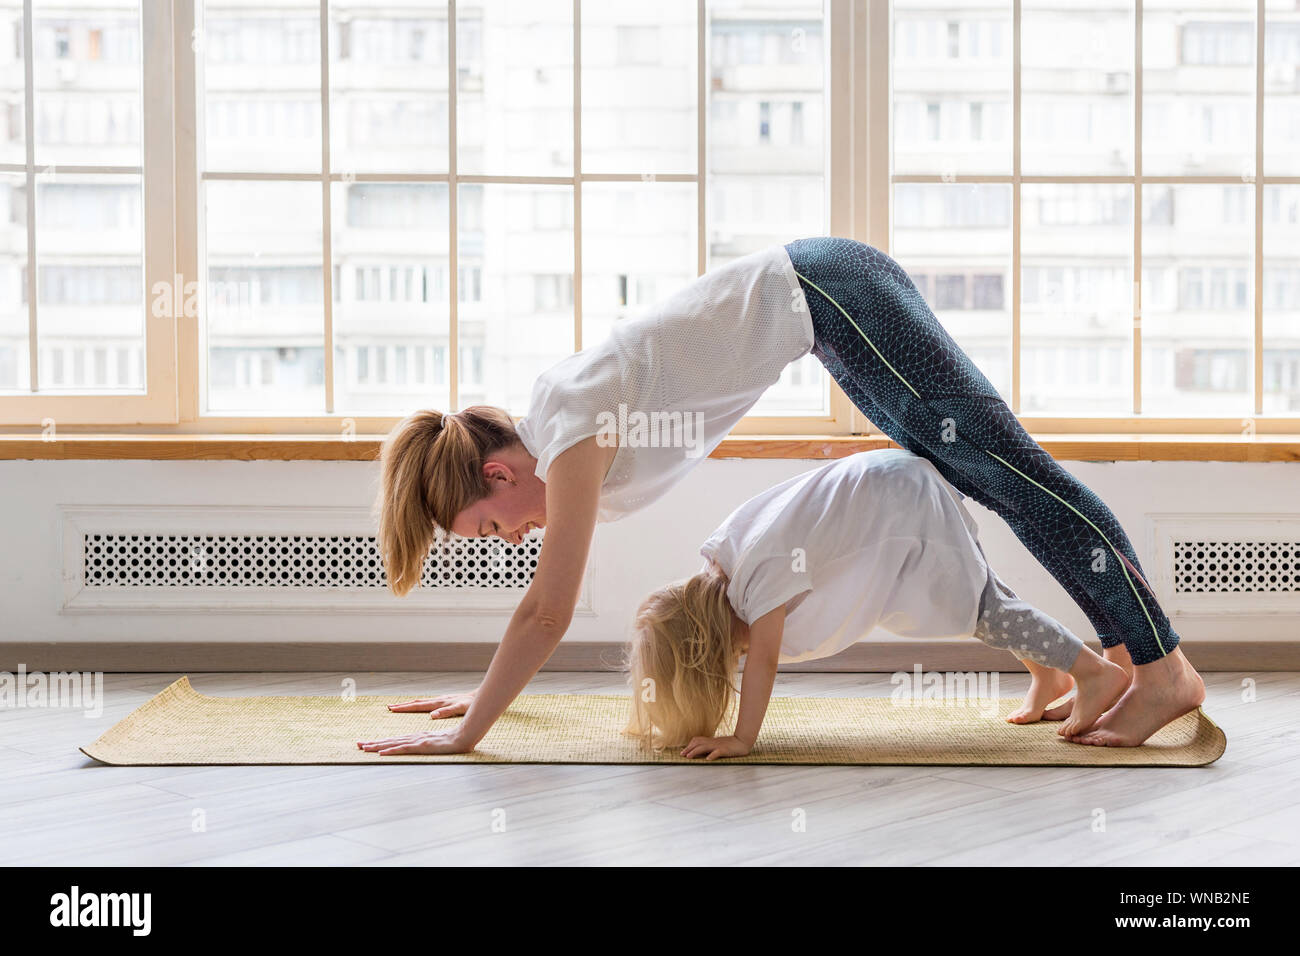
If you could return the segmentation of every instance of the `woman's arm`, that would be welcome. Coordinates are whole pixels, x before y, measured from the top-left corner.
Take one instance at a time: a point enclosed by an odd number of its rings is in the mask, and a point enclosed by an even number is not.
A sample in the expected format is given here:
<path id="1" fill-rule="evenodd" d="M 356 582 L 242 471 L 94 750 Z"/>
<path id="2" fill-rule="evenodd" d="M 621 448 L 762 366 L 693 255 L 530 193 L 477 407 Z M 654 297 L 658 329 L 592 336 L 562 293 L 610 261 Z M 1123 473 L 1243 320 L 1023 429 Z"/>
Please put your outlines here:
<path id="1" fill-rule="evenodd" d="M 503 639 L 465 717 L 456 730 L 467 749 L 473 749 L 550 656 L 568 629 L 579 594 L 596 522 L 600 488 L 616 448 L 599 445 L 594 435 L 566 450 L 553 461 L 546 478 L 547 523 L 537 568 L 525 595 L 511 619 Z"/>
<path id="2" fill-rule="evenodd" d="M 472 751 L 554 651 L 569 625 L 580 590 L 596 521 L 601 483 L 618 448 L 599 444 L 594 435 L 561 453 L 550 466 L 546 479 L 546 529 L 534 577 L 508 625 L 504 637 L 460 724 L 449 732 L 430 732 L 361 743 L 362 749 L 387 755 L 409 753 L 458 753 Z"/>
<path id="3" fill-rule="evenodd" d="M 728 737 L 695 737 L 682 752 L 687 757 L 705 756 L 711 760 L 721 756 L 745 756 L 755 743 L 767 709 L 777 670 L 786 610 L 783 604 L 759 618 L 750 626 L 749 643 L 742 680 L 740 705 L 734 734 Z"/>

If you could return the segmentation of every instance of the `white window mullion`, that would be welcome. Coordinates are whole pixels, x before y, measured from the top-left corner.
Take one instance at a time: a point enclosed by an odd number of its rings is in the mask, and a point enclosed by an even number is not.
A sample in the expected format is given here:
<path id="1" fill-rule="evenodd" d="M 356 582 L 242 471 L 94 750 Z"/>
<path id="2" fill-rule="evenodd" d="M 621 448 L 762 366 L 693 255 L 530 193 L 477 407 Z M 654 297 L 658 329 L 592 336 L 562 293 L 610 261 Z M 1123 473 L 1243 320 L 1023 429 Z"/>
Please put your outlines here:
<path id="1" fill-rule="evenodd" d="M 573 341 L 575 352 L 583 348 L 582 329 L 582 180 L 581 163 L 582 149 L 581 128 L 582 112 L 581 89 L 581 0 L 573 0 L 573 118 L 574 140 L 573 173 L 573 213 L 574 229 L 573 292 L 572 299 L 574 323 Z"/>
<path id="2" fill-rule="evenodd" d="M 458 239 L 458 159 L 457 119 L 458 99 L 457 68 L 457 17 L 456 0 L 448 0 L 447 10 L 448 24 L 448 119 L 449 123 L 448 186 L 449 243 L 448 282 L 449 315 L 448 334 L 448 411 L 459 410 L 458 369 L 458 286 L 459 282 Z"/>
<path id="3" fill-rule="evenodd" d="M 185 283 L 176 281 L 177 247 L 175 233 L 177 199 L 175 155 L 176 139 L 172 5 L 140 4 L 142 47 L 141 67 L 142 127 L 140 176 L 143 233 L 142 260 L 144 386 L 149 420 L 174 424 L 178 418 L 178 385 L 176 341 L 183 314 Z M 158 288 L 172 287 L 173 315 L 155 316 L 150 301 Z"/>
<path id="4" fill-rule="evenodd" d="M 1134 292 L 1132 334 L 1133 389 L 1132 412 L 1135 416 L 1142 412 L 1142 295 L 1143 291 L 1142 270 L 1142 229 L 1143 85 L 1143 1 L 1136 0 L 1135 13 L 1134 132 L 1133 233 L 1133 259 L 1134 263 L 1133 286 Z"/>
<path id="5" fill-rule="evenodd" d="M 863 102 L 860 96 L 854 96 L 853 11 L 849 0 L 830 0 L 826 49 L 823 95 L 826 102 L 828 121 L 827 187 L 823 207 L 823 213 L 831 235 L 854 237 L 854 221 L 856 189 L 853 145 L 855 129 L 864 124 L 855 123 L 854 104 Z"/>
<path id="6" fill-rule="evenodd" d="M 705 272 L 707 264 L 707 219 L 706 206 L 707 184 L 706 134 L 707 126 L 707 19 L 706 0 L 697 0 L 697 273 L 701 275 Z"/>
<path id="7" fill-rule="evenodd" d="M 826 188 L 822 213 L 831 234 L 865 240 L 859 216 L 864 197 L 872 188 L 865 149 L 858 149 L 860 141 L 864 143 L 872 111 L 867 66 L 868 58 L 866 24 L 869 9 L 850 0 L 829 0 L 824 7 L 826 28 L 823 32 L 825 53 L 822 96 L 828 129 L 828 153 L 825 166 Z M 836 383 L 827 375 L 828 409 L 835 424 L 850 432 L 864 430 L 865 420 Z M 792 383 L 799 370 L 797 364 L 789 369 L 788 381 Z"/>
<path id="8" fill-rule="evenodd" d="M 24 0 L 23 29 L 25 88 L 25 160 L 27 240 L 28 325 L 30 390 L 34 393 L 39 390 L 38 364 L 38 346 L 36 232 L 35 172 L 34 157 L 34 89 L 33 0 Z"/>
<path id="9" fill-rule="evenodd" d="M 323 362 L 325 414 L 333 414 L 335 410 L 333 341 L 333 301 L 332 234 L 330 128 L 329 20 L 327 0 L 320 0 L 321 120 L 322 253 L 323 265 L 322 275 L 323 287 Z"/>
<path id="10" fill-rule="evenodd" d="M 1264 245 L 1263 237 L 1264 181 L 1263 157 L 1264 141 L 1264 72 L 1266 15 L 1265 0 L 1257 0 L 1256 73 L 1255 101 L 1256 129 L 1254 190 L 1255 210 L 1254 307 L 1253 359 L 1254 363 L 1253 386 L 1253 415 L 1258 416 L 1263 414 L 1264 343 L 1263 338 L 1263 267 Z"/>
<path id="11" fill-rule="evenodd" d="M 1021 17 L 1022 9 L 1021 0 L 1014 0 L 1013 18 L 1013 102 L 1012 235 L 1011 265 L 1012 269 L 1011 348 L 1011 410 L 1018 416 L 1021 410 L 1021 309 L 1020 304 L 1021 244 L 1021 122 L 1022 115 L 1021 88 Z"/>
<path id="12" fill-rule="evenodd" d="M 852 139 L 855 212 L 853 237 L 885 251 L 891 251 L 893 191 L 891 176 L 892 123 L 890 41 L 892 22 L 891 0 L 869 0 L 865 12 L 854 8 L 852 38 L 854 63 L 852 89 L 863 93 L 861 109 L 856 99 L 851 106 L 854 128 Z M 863 434 L 879 429 L 844 395 L 842 400 L 847 409 L 850 434 Z M 835 385 L 833 395 L 843 395 Z"/>
<path id="13" fill-rule="evenodd" d="M 903 181 L 901 176 L 891 176 L 893 124 L 891 43 L 890 38 L 893 27 L 891 0 L 869 0 L 868 22 L 855 30 L 855 40 L 860 42 L 858 49 L 865 58 L 867 128 L 855 136 L 855 149 L 861 148 L 867 185 L 859 213 L 862 231 L 857 238 L 892 254 L 893 202 L 893 184 Z M 855 121 L 863 123 L 864 117 L 855 114 Z M 855 105 L 854 114 L 861 113 Z"/>

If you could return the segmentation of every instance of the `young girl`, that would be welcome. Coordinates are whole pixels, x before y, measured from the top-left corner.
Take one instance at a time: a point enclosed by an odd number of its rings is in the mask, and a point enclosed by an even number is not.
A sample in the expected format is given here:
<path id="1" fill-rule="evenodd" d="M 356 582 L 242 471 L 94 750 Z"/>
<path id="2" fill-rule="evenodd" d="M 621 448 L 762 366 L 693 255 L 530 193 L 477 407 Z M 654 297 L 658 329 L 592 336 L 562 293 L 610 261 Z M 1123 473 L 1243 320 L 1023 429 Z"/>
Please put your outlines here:
<path id="1" fill-rule="evenodd" d="M 1079 687 L 1071 718 L 1059 733 L 1069 737 L 1075 725 L 1088 726 L 1118 699 L 1130 683 L 1125 669 L 1096 655 L 1063 625 L 1017 598 L 986 563 L 975 523 L 959 499 L 965 497 L 942 477 L 932 462 L 906 450 L 889 448 L 852 455 L 767 489 L 735 510 L 700 548 L 707 562 L 696 576 L 653 593 L 639 608 L 627 661 L 633 708 L 626 730 L 652 749 L 684 745 L 684 757 L 744 756 L 756 742 L 778 664 L 827 657 L 847 648 L 878 626 L 899 635 L 928 638 L 974 636 L 994 647 L 1005 648 L 1032 667 L 1033 684 L 1025 705 L 1008 719 L 1020 724 L 1041 718 L 1044 707 L 1067 689 L 1053 675 L 1066 671 Z M 747 655 L 734 733 L 714 737 L 735 703 L 735 679 L 741 654 Z"/>

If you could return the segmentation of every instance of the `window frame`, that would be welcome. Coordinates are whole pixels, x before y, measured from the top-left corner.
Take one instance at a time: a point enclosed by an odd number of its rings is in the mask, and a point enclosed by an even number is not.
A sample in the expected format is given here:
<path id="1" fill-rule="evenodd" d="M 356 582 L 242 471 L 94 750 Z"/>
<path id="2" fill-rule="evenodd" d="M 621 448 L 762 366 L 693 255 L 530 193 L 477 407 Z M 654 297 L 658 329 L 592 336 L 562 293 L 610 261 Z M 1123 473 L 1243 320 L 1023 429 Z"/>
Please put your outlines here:
<path id="1" fill-rule="evenodd" d="M 28 343 L 31 394 L 0 395 L 0 423 L 57 430 L 65 425 L 113 425 L 168 424 L 178 422 L 178 368 L 176 360 L 177 314 L 183 299 L 157 299 L 160 289 L 173 290 L 175 280 L 174 111 L 173 4 L 141 2 L 141 162 L 139 166 L 86 165 L 39 166 L 35 161 L 34 19 L 33 0 L 23 0 L 25 163 L 0 165 L 0 171 L 26 174 Z M 69 173 L 138 175 L 141 183 L 142 281 L 141 296 L 145 378 L 143 393 L 110 394 L 38 392 L 39 314 L 38 258 L 35 187 L 37 174 L 53 170 Z M 155 303 L 163 305 L 172 303 L 171 314 L 155 315 Z"/>
<path id="2" fill-rule="evenodd" d="M 890 162 L 892 151 L 892 0 L 867 0 L 874 42 L 869 47 L 861 29 L 854 27 L 854 49 L 866 49 L 874 62 L 884 61 L 882 77 L 872 71 L 869 113 L 874 144 L 885 142 L 868 181 L 887 199 L 872 211 L 873 221 L 867 235 L 878 236 L 885 245 L 866 239 L 884 250 L 893 232 L 893 185 L 900 183 L 946 183 L 1011 185 L 1011 395 L 1008 403 L 1030 433 L 1178 433 L 1273 434 L 1295 432 L 1300 416 L 1263 416 L 1263 304 L 1264 188 L 1274 184 L 1300 184 L 1300 177 L 1263 175 L 1266 0 L 1255 0 L 1255 77 L 1253 100 L 1255 119 L 1254 170 L 1247 175 L 1143 175 L 1143 0 L 1136 0 L 1134 9 L 1133 134 L 1134 167 L 1132 175 L 1026 175 L 1021 173 L 1022 81 L 1021 0 L 1012 0 L 1012 172 L 1008 174 L 971 175 L 943 174 L 894 174 Z M 1253 399 L 1250 416 L 1176 417 L 1142 417 L 1141 279 L 1142 275 L 1142 184 L 1242 184 L 1244 180 L 1253 185 L 1253 323 L 1251 356 Z M 1021 344 L 1021 184 L 1120 184 L 1133 186 L 1133 249 L 1131 282 L 1134 292 L 1131 350 L 1133 364 L 1131 408 L 1127 415 L 1104 417 L 1056 416 L 1021 416 L 1022 349 Z"/>
<path id="3" fill-rule="evenodd" d="M 891 0 L 825 0 L 826 97 L 825 216 L 829 234 L 854 237 L 887 251 L 890 247 L 895 183 L 1008 183 L 1012 190 L 1010 289 L 1012 410 L 1019 413 L 1021 388 L 1020 189 L 1021 183 L 1116 183 L 1132 185 L 1138 211 L 1143 183 L 1242 183 L 1241 176 L 1142 176 L 1142 2 L 1136 1 L 1133 99 L 1135 167 L 1127 176 L 1028 176 L 1020 174 L 1021 78 L 1021 0 L 1012 0 L 1012 173 L 995 175 L 894 174 L 892 170 L 892 75 L 893 21 Z M 200 276 L 203 234 L 200 207 L 198 93 L 201 62 L 197 55 L 196 0 L 143 5 L 145 126 L 146 276 L 151 281 Z M 386 432 L 399 417 L 367 415 L 200 415 L 202 378 L 200 315 L 156 318 L 145 308 L 148 388 L 146 396 L 32 395 L 0 397 L 0 422 L 35 425 L 48 416 L 71 426 L 165 424 L 176 432 L 349 434 Z M 1286 433 L 1296 431 L 1300 416 L 1263 416 L 1263 190 L 1267 185 L 1300 183 L 1300 177 L 1263 176 L 1265 3 L 1256 0 L 1254 224 L 1252 378 L 1254 412 L 1251 416 L 1141 417 L 1142 357 L 1140 320 L 1133 323 L 1133 408 L 1126 416 L 1025 416 L 1020 422 L 1034 434 L 1113 433 Z M 469 182 L 571 184 L 574 196 L 574 341 L 582 348 L 581 198 L 583 182 L 634 181 L 641 176 L 581 172 L 581 0 L 574 0 L 574 167 L 572 177 L 460 176 L 456 169 L 456 96 L 450 96 L 448 174 L 359 176 L 355 178 L 449 184 L 451 252 L 446 290 L 451 308 L 446 368 L 453 401 L 459 377 L 456 185 Z M 707 133 L 708 25 L 706 0 L 697 0 L 697 168 L 694 174 L 658 176 L 658 181 L 695 183 L 697 187 L 697 272 L 703 273 L 707 251 Z M 878 431 L 831 381 L 829 414 L 822 416 L 747 416 L 733 434 L 869 434 Z M 322 148 L 328 150 L 328 4 L 321 0 Z M 330 186 L 345 174 L 252 174 L 257 178 L 320 181 L 328 204 Z M 332 313 L 330 236 L 323 235 L 325 329 Z M 1134 217 L 1134 278 L 1141 277 L 1141 216 Z M 456 76 L 456 30 L 449 29 L 448 75 L 453 92 Z M 326 398 L 334 391 L 334 348 L 325 347 Z M 455 24 L 457 0 L 448 0 L 448 23 Z M 29 33 L 31 0 L 25 4 Z"/>
<path id="4" fill-rule="evenodd" d="M 582 1 L 573 0 L 574 86 L 574 168 L 571 176 L 462 175 L 458 172 L 456 96 L 448 97 L 448 173 L 398 173 L 370 174 L 337 172 L 262 174 L 199 174 L 201 124 L 197 122 L 202 63 L 190 44 L 188 56 L 178 57 L 175 100 L 179 104 L 192 104 L 193 115 L 178 120 L 177 130 L 193 130 L 195 135 L 177 140 L 177 272 L 201 277 L 203 224 L 200 202 L 201 180 L 318 181 L 325 193 L 334 182 L 388 182 L 444 183 L 448 185 L 450 253 L 446 289 L 450 312 L 447 351 L 447 372 L 452 408 L 456 408 L 461 359 L 458 331 L 461 273 L 457 261 L 457 186 L 465 183 L 563 185 L 573 188 L 574 267 L 572 281 L 575 350 L 582 348 L 582 187 L 584 183 L 641 182 L 642 173 L 586 173 L 581 166 Z M 400 419 L 396 416 L 348 415 L 331 410 L 318 415 L 246 415 L 202 414 L 201 317 L 184 319 L 178 335 L 179 428 L 210 432 L 385 433 Z M 695 173 L 655 175 L 656 182 L 694 183 L 697 188 L 696 275 L 704 273 L 707 256 L 707 125 L 708 41 L 706 0 L 696 0 L 697 34 L 697 151 Z M 748 416 L 733 431 L 738 434 L 847 434 L 851 427 L 852 406 L 833 381 L 829 381 L 828 413 L 821 415 Z M 323 152 L 329 148 L 329 44 L 327 0 L 321 0 L 322 124 Z M 199 36 L 200 0 L 179 3 L 175 31 L 177 37 Z M 826 216 L 832 233 L 847 234 L 847 216 L 835 214 L 828 142 L 824 171 Z M 846 116 L 850 106 L 846 87 L 833 84 L 828 55 L 826 85 L 830 111 L 838 106 Z M 334 356 L 327 334 L 324 350 L 326 407 L 333 408 Z M 454 92 L 457 73 L 457 30 L 448 28 L 448 85 Z M 323 303 L 326 330 L 332 328 L 332 262 Z M 834 0 L 826 7 L 826 35 L 831 33 L 832 4 L 847 12 L 847 3 Z M 457 0 L 447 0 L 448 24 L 455 25 Z M 323 259 L 331 258 L 329 234 L 323 237 Z"/>

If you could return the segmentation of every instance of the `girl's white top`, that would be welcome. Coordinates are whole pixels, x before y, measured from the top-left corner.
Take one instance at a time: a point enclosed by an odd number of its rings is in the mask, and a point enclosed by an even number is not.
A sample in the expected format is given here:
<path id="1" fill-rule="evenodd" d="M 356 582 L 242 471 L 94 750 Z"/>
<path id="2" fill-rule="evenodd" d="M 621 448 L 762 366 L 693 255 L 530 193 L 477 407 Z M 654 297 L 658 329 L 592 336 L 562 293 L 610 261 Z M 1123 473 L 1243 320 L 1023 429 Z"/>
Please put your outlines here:
<path id="1" fill-rule="evenodd" d="M 644 507 L 662 496 L 721 441 L 789 364 L 810 351 L 814 343 L 811 318 L 790 258 L 783 245 L 774 245 L 706 273 L 643 315 L 617 322 L 606 340 L 566 358 L 542 374 L 534 383 L 529 410 L 516 429 L 527 451 L 537 459 L 536 475 L 544 480 L 554 458 L 587 437 L 621 445 L 602 486 L 598 516 L 601 521 L 615 520 Z"/>
<path id="2" fill-rule="evenodd" d="M 716 562 L 729 578 L 728 597 L 739 618 L 750 624 L 782 603 L 788 606 L 779 661 L 792 662 L 832 656 L 879 628 L 903 636 L 935 638 L 970 636 L 976 627 L 979 600 L 989 573 L 978 543 L 978 527 L 960 500 L 966 497 L 943 478 L 931 461 L 903 449 L 887 448 L 848 456 L 768 489 L 736 509 L 702 546 L 701 553 Z"/>

